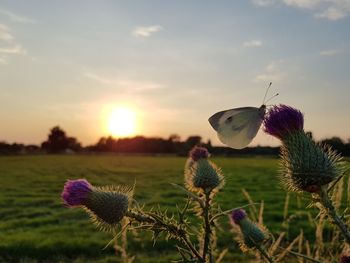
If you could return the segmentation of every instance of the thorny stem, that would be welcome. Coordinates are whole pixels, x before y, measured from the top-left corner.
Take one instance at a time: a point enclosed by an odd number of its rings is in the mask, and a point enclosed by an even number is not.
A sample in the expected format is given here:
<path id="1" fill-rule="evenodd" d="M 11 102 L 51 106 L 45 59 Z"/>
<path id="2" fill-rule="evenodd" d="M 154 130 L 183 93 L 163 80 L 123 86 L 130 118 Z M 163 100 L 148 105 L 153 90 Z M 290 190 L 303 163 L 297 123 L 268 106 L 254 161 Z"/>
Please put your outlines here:
<path id="1" fill-rule="evenodd" d="M 176 229 L 176 227 L 172 225 L 170 225 L 162 221 L 160 222 L 156 222 L 160 220 L 157 220 L 148 215 L 137 213 L 133 211 L 129 210 L 128 212 L 127 210 L 126 216 L 134 219 L 139 222 L 145 223 L 160 223 L 168 229 Z M 192 244 L 188 237 L 188 235 L 184 234 L 176 233 L 181 242 L 188 247 L 193 254 L 197 258 L 199 262 L 205 262 L 203 258 Z"/>
<path id="2" fill-rule="evenodd" d="M 250 204 L 249 204 L 242 206 L 234 208 L 227 210 L 226 210 L 215 215 L 210 219 L 210 223 L 215 222 L 213 221 L 220 217 L 222 216 L 226 216 L 226 215 L 231 213 L 233 211 L 237 209 L 239 209 L 249 206 L 259 204 L 261 203 L 252 203 Z"/>
<path id="3" fill-rule="evenodd" d="M 184 243 L 187 245 L 187 246 L 197 258 L 199 261 L 200 262 L 205 262 L 204 260 L 199 253 L 195 248 L 190 241 L 187 236 L 183 238 Z"/>
<path id="4" fill-rule="evenodd" d="M 289 250 L 289 251 L 286 252 L 296 256 L 301 257 L 307 260 L 318 263 L 323 263 L 323 262 L 312 258 L 303 254 Z M 280 247 L 279 248 L 283 250 L 286 248 Z"/>
<path id="5" fill-rule="evenodd" d="M 204 236 L 203 255 L 203 259 L 206 260 L 208 253 L 209 261 L 211 263 L 213 262 L 213 260 L 210 241 L 211 237 L 211 227 L 209 218 L 210 202 L 210 192 L 206 192 L 205 195 L 205 205 L 203 210 L 204 222 Z"/>
<path id="6" fill-rule="evenodd" d="M 334 207 L 330 198 L 327 192 L 327 191 L 326 187 L 321 187 L 321 189 L 319 193 L 320 199 L 320 201 L 322 205 L 326 210 L 327 211 L 327 215 L 330 217 L 340 230 L 347 243 L 350 244 L 350 232 L 349 227 L 345 224 L 337 213 L 335 207 Z"/>
<path id="7" fill-rule="evenodd" d="M 265 248 L 264 250 L 261 246 L 257 245 L 256 246 L 257 250 L 258 249 L 262 256 L 263 256 L 269 261 L 267 262 L 274 263 L 273 259 L 271 258 L 265 250 Z"/>

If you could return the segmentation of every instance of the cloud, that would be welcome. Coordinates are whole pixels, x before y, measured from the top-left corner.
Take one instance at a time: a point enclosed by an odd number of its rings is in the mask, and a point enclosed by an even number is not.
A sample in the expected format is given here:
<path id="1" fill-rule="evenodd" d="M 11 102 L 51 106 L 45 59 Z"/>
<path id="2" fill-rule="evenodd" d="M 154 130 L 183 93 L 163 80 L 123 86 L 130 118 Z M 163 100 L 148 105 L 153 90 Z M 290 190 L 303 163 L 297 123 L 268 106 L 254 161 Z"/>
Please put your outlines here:
<path id="1" fill-rule="evenodd" d="M 252 0 L 253 4 L 259 6 L 284 5 L 304 10 L 307 10 L 313 14 L 315 18 L 320 18 L 334 21 L 342 19 L 346 17 L 350 12 L 350 0 Z"/>
<path id="2" fill-rule="evenodd" d="M 149 37 L 155 33 L 156 33 L 162 30 L 163 29 L 162 26 L 158 25 L 152 25 L 154 26 L 143 27 L 139 27 L 135 28 L 132 32 L 132 36 L 133 35 L 137 37 L 142 37 L 144 38 Z"/>
<path id="3" fill-rule="evenodd" d="M 2 24 L 0 24 L 0 40 L 8 42 L 10 42 L 15 39 L 14 38 L 10 31 L 10 30 L 6 25 Z"/>
<path id="4" fill-rule="evenodd" d="M 275 1 L 273 0 L 253 0 L 253 2 L 255 5 L 262 6 L 267 6 L 273 3 Z"/>
<path id="5" fill-rule="evenodd" d="M 266 83 L 273 82 L 279 82 L 285 79 L 287 75 L 286 73 L 281 70 L 282 64 L 283 64 L 282 61 L 273 61 L 267 65 L 262 73 L 257 75 L 254 80 L 254 82 L 262 82 Z"/>
<path id="6" fill-rule="evenodd" d="M 338 9 L 338 8 L 333 7 L 329 7 L 329 8 L 322 12 L 315 15 L 316 17 L 320 18 L 324 18 L 335 21 L 343 18 L 347 15 L 346 11 Z M 350 10 L 347 10 L 348 13 Z"/>
<path id="7" fill-rule="evenodd" d="M 28 23 L 35 23 L 35 20 L 19 15 L 4 9 L 0 9 L 0 15 L 1 13 L 4 17 L 5 16 L 12 21 L 15 22 L 27 24 Z"/>
<path id="8" fill-rule="evenodd" d="M 83 76 L 104 85 L 118 87 L 116 88 L 121 88 L 132 92 L 136 92 L 153 90 L 162 88 L 164 87 L 160 84 L 154 82 L 144 81 L 138 81 L 132 80 L 125 78 L 111 78 L 99 75 L 95 73 L 89 72 L 85 72 L 84 71 Z"/>
<path id="9" fill-rule="evenodd" d="M 83 74 L 85 77 L 100 83 L 106 85 L 110 85 L 117 84 L 114 81 L 107 78 L 101 76 L 94 73 L 88 72 L 84 72 Z"/>
<path id="10" fill-rule="evenodd" d="M 21 46 L 17 44 L 17 45 L 12 46 L 3 48 L 0 48 L 0 53 L 5 54 L 26 54 L 26 50 L 21 47 Z"/>
<path id="11" fill-rule="evenodd" d="M 342 50 L 336 49 L 333 49 L 329 50 L 324 50 L 320 52 L 320 55 L 323 56 L 334 56 L 339 54 L 342 53 Z"/>
<path id="12" fill-rule="evenodd" d="M 15 40 L 15 38 L 12 33 L 10 28 L 6 25 L 4 24 L 0 24 L 0 64 L 4 65 L 8 63 L 9 60 L 9 56 L 16 55 L 22 55 L 26 54 L 26 50 L 18 43 Z"/>
<path id="13" fill-rule="evenodd" d="M 262 41 L 258 40 L 250 40 L 252 41 L 247 41 L 243 43 L 243 47 L 249 48 L 260 47 L 262 46 Z"/>

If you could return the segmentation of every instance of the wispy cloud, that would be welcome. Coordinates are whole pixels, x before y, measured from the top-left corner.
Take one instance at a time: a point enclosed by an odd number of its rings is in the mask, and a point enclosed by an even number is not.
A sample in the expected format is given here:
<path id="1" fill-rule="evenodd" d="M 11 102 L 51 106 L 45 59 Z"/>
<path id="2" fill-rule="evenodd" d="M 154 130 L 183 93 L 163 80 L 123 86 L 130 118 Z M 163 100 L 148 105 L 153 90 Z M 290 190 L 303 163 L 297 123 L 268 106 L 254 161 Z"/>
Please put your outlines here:
<path id="1" fill-rule="evenodd" d="M 254 48 L 263 46 L 262 45 L 262 41 L 258 40 L 250 40 L 252 41 L 247 41 L 243 43 L 243 47 L 250 48 Z"/>
<path id="2" fill-rule="evenodd" d="M 6 25 L 0 24 L 0 40 L 8 42 L 11 42 L 14 38 L 11 32 L 10 31 L 10 30 Z"/>
<path id="3" fill-rule="evenodd" d="M 281 61 L 273 61 L 267 65 L 262 73 L 257 75 L 254 80 L 254 82 L 262 82 L 266 83 L 271 82 L 279 82 L 286 78 L 287 74 L 282 70 L 282 66 L 283 62 Z"/>
<path id="4" fill-rule="evenodd" d="M 146 26 L 137 27 L 132 31 L 132 35 L 136 36 L 137 37 L 142 37 L 144 38 L 149 37 L 155 33 L 156 33 L 162 30 L 163 29 L 162 26 L 158 25 L 152 25 L 154 26 L 150 26 L 144 27 Z"/>
<path id="5" fill-rule="evenodd" d="M 7 54 L 26 54 L 26 50 L 21 47 L 21 46 L 17 44 L 18 45 L 2 48 L 0 48 L 0 53 Z"/>
<path id="6" fill-rule="evenodd" d="M 12 33 L 10 28 L 6 25 L 4 24 L 0 24 L 0 64 L 7 64 L 9 59 L 9 56 L 14 55 L 21 55 L 26 54 L 26 50 L 18 43 L 15 40 L 15 38 Z"/>
<path id="7" fill-rule="evenodd" d="M 329 50 L 324 50 L 320 52 L 320 55 L 323 56 L 334 56 L 339 54 L 342 53 L 342 50 L 338 49 L 333 49 Z"/>
<path id="8" fill-rule="evenodd" d="M 21 23 L 26 23 L 24 24 L 31 23 L 35 23 L 35 20 L 31 19 L 26 17 L 9 11 L 4 9 L 0 9 L 0 14 L 7 17 L 9 19 L 14 22 Z"/>
<path id="9" fill-rule="evenodd" d="M 336 20 L 342 19 L 342 18 L 346 17 L 347 13 L 349 13 L 350 11 L 350 9 L 346 10 L 345 8 L 345 10 L 338 8 L 334 7 L 330 7 L 325 10 L 321 12 L 316 14 L 315 16 L 319 18 L 324 18 L 335 21 Z"/>
<path id="10" fill-rule="evenodd" d="M 160 84 L 154 82 L 146 81 L 137 81 L 126 78 L 114 78 L 103 76 L 100 75 L 95 73 L 87 71 L 83 73 L 83 76 L 99 83 L 104 85 L 118 87 L 116 88 L 121 88 L 130 92 L 136 92 L 153 90 L 162 88 L 164 87 Z"/>
<path id="11" fill-rule="evenodd" d="M 255 5 L 262 6 L 267 6 L 273 3 L 275 1 L 273 0 L 252 0 Z"/>
<path id="12" fill-rule="evenodd" d="M 339 20 L 344 18 L 350 14 L 350 0 L 251 0 L 255 5 L 262 6 L 277 5 L 281 5 L 281 4 L 300 9 L 309 10 L 317 18 L 321 18 L 330 20 L 334 21 Z"/>

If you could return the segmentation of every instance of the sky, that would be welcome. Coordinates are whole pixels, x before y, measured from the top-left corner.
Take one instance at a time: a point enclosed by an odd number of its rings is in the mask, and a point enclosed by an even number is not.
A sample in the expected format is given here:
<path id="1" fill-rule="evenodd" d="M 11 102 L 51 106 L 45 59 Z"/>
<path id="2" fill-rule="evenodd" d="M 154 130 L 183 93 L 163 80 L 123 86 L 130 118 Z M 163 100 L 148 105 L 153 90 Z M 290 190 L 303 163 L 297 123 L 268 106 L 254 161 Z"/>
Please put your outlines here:
<path id="1" fill-rule="evenodd" d="M 109 135 L 106 127 L 108 113 L 115 107 L 126 107 L 134 110 L 137 121 L 136 133 L 142 135 L 167 137 L 171 134 L 179 134 L 183 140 L 190 135 L 201 135 L 204 140 L 210 139 L 214 145 L 221 145 L 207 120 L 213 114 L 218 111 L 245 106 L 260 107 L 269 81 L 273 82 L 270 94 L 280 93 L 271 103 L 275 104 L 284 103 L 300 109 L 305 115 L 305 129 L 313 132 L 315 139 L 338 136 L 345 140 L 350 139 L 350 0 L 196 0 L 98 1 L 82 0 L 70 1 L 0 0 L 0 141 L 38 144 L 45 140 L 51 127 L 58 125 L 85 145 L 96 143 L 100 137 Z M 277 145 L 278 141 L 260 131 L 252 145 Z"/>

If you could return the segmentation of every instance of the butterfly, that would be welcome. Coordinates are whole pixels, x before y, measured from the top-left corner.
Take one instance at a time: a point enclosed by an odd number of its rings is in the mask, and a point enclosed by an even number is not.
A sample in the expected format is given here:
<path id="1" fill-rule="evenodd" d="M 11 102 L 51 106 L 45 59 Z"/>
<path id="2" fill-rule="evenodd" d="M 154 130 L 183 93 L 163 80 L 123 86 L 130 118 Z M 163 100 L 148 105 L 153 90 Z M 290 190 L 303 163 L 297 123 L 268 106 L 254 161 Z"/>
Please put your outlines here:
<path id="1" fill-rule="evenodd" d="M 266 114 L 266 104 L 269 100 L 278 95 L 278 93 L 273 96 L 265 102 L 266 96 L 270 87 L 271 87 L 272 83 L 270 83 L 267 89 L 263 100 L 263 104 L 259 107 L 244 107 L 236 108 L 218 112 L 211 116 L 208 120 L 211 125 L 217 133 L 219 140 L 224 144 L 232 148 L 237 149 L 241 149 L 246 147 L 254 138 L 258 132 Z"/>

